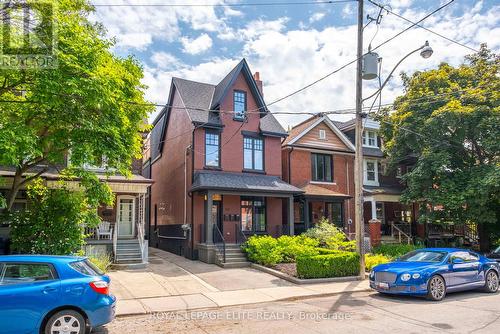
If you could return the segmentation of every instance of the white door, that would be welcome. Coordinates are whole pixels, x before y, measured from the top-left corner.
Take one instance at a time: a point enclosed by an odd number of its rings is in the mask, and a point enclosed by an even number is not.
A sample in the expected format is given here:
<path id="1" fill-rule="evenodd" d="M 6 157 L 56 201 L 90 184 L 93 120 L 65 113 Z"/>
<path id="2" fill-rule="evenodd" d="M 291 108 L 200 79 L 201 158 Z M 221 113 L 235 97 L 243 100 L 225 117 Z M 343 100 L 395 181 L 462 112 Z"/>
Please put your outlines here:
<path id="1" fill-rule="evenodd" d="M 130 197 L 118 197 L 118 215 L 117 219 L 118 231 L 118 236 L 129 236 L 127 237 L 133 236 L 134 232 L 135 220 L 135 203 L 134 198 Z"/>

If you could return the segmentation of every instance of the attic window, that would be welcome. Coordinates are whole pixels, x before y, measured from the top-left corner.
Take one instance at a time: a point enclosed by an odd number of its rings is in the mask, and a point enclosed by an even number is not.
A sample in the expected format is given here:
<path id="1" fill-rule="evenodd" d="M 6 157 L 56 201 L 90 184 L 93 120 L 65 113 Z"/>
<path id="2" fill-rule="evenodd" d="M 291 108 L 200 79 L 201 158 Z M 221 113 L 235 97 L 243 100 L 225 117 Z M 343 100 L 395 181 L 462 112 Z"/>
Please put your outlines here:
<path id="1" fill-rule="evenodd" d="M 324 140 L 326 139 L 326 131 L 324 129 L 320 129 L 319 132 L 319 139 Z"/>
<path id="2" fill-rule="evenodd" d="M 242 120 L 244 118 L 246 110 L 246 92 L 242 91 L 235 90 L 233 94 L 233 102 L 234 118 L 238 120 Z"/>

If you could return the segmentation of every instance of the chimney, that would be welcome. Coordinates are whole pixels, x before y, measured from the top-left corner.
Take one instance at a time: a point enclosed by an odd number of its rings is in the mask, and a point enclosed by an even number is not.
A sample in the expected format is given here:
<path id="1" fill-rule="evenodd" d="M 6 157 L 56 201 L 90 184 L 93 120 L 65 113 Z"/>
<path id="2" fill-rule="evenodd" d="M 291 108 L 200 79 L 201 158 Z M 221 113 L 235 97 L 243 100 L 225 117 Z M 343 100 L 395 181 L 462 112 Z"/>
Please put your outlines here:
<path id="1" fill-rule="evenodd" d="M 253 77 L 256 83 L 260 93 L 263 97 L 263 84 L 261 80 L 260 79 L 260 74 L 259 72 L 255 72 L 253 75 Z"/>

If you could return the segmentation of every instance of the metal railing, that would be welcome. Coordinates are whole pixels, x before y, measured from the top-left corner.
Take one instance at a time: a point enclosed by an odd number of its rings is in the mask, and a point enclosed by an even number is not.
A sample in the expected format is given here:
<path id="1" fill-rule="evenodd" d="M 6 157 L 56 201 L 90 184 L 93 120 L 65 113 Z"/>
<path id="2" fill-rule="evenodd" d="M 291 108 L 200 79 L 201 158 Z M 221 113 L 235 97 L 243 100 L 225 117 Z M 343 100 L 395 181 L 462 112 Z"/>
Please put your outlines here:
<path id="1" fill-rule="evenodd" d="M 248 238 L 247 237 L 243 231 L 242 232 L 241 225 L 237 223 L 235 225 L 235 234 L 236 244 L 242 244 L 246 242 Z"/>
<path id="2" fill-rule="evenodd" d="M 224 237 L 222 233 L 218 227 L 217 224 L 214 224 L 213 231 L 213 240 L 214 244 L 220 253 L 222 253 L 224 264 L 226 261 L 226 245 Z"/>
<path id="3" fill-rule="evenodd" d="M 143 223 L 138 223 L 137 226 L 138 240 L 141 251 L 141 256 L 143 264 L 144 263 L 148 261 L 148 249 L 147 240 L 145 240 L 145 236 L 144 225 Z"/>
<path id="4" fill-rule="evenodd" d="M 405 238 L 407 240 L 405 240 L 407 244 L 411 244 L 412 240 L 412 237 L 403 231 L 402 223 L 397 225 L 393 223 L 391 225 L 391 236 L 397 238 L 399 243 L 402 243 Z"/>
<path id="5" fill-rule="evenodd" d="M 113 254 L 115 261 L 117 256 L 117 251 L 118 233 L 118 228 L 114 228 L 112 234 L 113 232 Z"/>

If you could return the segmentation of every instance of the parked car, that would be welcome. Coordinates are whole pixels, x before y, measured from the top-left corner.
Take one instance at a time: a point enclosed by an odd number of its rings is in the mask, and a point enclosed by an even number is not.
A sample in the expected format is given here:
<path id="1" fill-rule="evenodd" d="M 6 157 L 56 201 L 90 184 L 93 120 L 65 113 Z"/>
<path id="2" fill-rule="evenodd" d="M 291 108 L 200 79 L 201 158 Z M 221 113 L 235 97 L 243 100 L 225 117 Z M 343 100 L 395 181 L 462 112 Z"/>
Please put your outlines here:
<path id="1" fill-rule="evenodd" d="M 0 334 L 12 333 L 21 334 L 30 333 L 61 334 L 65 333 L 78 334 L 90 333 L 91 328 L 103 325 L 110 322 L 114 319 L 116 298 L 109 293 L 110 278 L 93 265 L 86 257 L 28 255 L 0 256 Z"/>
<path id="2" fill-rule="evenodd" d="M 448 292 L 482 288 L 485 292 L 496 293 L 499 288 L 499 281 L 500 265 L 496 262 L 472 251 L 460 249 L 444 248 L 426 248 L 413 251 L 399 258 L 394 262 L 379 265 L 373 268 L 370 274 L 370 287 L 381 293 L 426 296 L 430 299 L 436 301 L 442 300 Z"/>
<path id="3" fill-rule="evenodd" d="M 489 254 L 488 253 L 487 257 L 496 261 L 496 262 L 500 262 L 500 246 L 494 250 Z"/>

